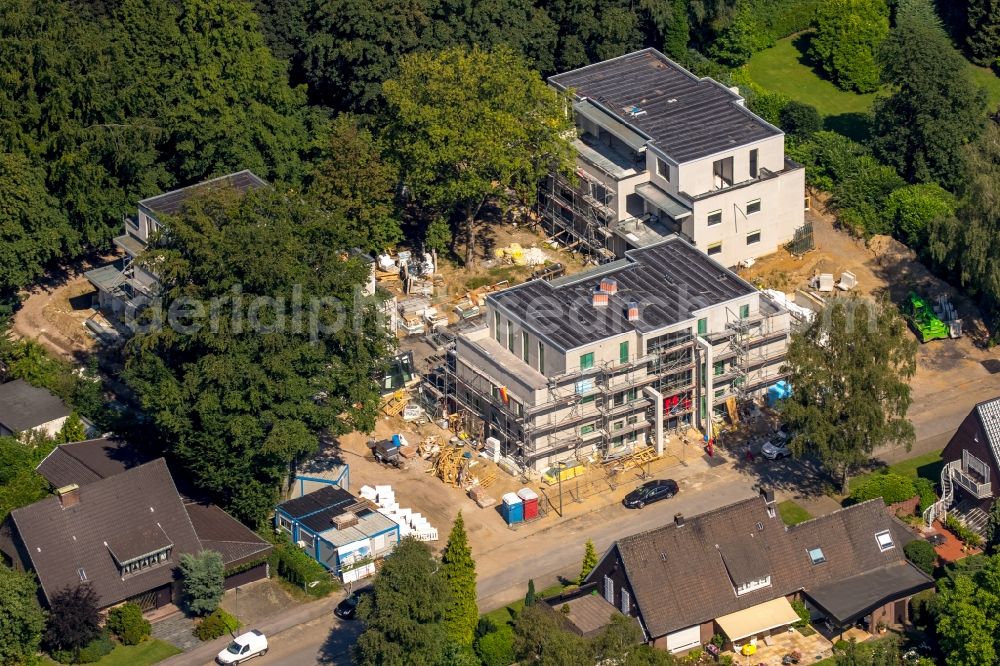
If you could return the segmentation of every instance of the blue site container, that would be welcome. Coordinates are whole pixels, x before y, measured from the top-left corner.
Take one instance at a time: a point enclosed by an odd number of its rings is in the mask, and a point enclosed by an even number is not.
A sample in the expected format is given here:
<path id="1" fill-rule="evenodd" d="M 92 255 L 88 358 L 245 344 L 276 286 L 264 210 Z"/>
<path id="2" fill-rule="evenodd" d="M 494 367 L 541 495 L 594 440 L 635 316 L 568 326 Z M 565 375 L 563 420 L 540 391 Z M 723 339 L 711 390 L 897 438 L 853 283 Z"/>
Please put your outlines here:
<path id="1" fill-rule="evenodd" d="M 792 395 L 792 390 L 790 385 L 786 380 L 781 380 L 768 388 L 767 395 L 767 404 L 772 407 L 780 400 L 786 399 Z"/>
<path id="2" fill-rule="evenodd" d="M 524 518 L 523 511 L 523 500 L 515 493 L 506 493 L 502 499 L 502 516 L 508 525 L 516 523 L 522 522 Z"/>

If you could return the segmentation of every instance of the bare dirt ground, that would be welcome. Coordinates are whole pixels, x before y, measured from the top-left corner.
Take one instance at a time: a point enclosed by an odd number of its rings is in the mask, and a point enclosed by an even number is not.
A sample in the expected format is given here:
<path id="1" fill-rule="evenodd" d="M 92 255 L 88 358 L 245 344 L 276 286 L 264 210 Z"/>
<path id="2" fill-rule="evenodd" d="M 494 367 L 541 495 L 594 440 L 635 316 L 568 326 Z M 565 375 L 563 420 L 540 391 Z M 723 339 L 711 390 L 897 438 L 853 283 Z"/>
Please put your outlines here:
<path id="1" fill-rule="evenodd" d="M 63 271 L 48 276 L 27 294 L 14 318 L 12 332 L 16 337 L 36 340 L 56 354 L 67 359 L 78 361 L 92 353 L 96 348 L 96 342 L 86 328 L 84 322 L 97 311 L 91 306 L 96 291 L 83 274 L 87 270 L 112 260 L 113 256 L 81 261 Z"/>
<path id="2" fill-rule="evenodd" d="M 982 365 L 983 361 L 1000 358 L 998 350 L 989 350 L 985 344 L 987 332 L 976 304 L 959 291 L 931 273 L 906 246 L 887 236 L 874 236 L 868 243 L 836 228 L 833 216 L 822 209 L 823 201 L 813 197 L 819 208 L 807 214 L 813 224 L 815 249 L 798 258 L 783 250 L 762 259 L 749 269 L 741 270 L 741 275 L 759 286 L 790 292 L 807 286 L 810 278 L 817 273 L 833 273 L 836 281 L 844 270 L 852 271 L 858 279 L 857 291 L 867 294 L 887 293 L 894 302 L 900 305 L 911 291 L 916 291 L 932 302 L 940 295 L 947 295 L 962 317 L 964 336 L 958 339 L 937 340 L 918 346 L 917 371 L 911 382 L 913 402 L 909 415 L 917 430 L 918 441 L 927 440 L 922 448 L 916 446 L 914 451 L 941 448 L 948 439 L 943 439 L 976 402 L 1000 395 L 1000 375 L 992 376 Z"/>

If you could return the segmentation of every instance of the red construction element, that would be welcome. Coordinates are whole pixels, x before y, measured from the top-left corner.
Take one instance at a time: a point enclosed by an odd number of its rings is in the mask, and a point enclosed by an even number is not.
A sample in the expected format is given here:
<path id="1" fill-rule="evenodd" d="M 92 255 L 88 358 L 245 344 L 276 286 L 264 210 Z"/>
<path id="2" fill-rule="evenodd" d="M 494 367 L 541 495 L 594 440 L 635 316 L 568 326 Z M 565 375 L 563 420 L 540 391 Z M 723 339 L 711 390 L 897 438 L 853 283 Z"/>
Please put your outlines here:
<path id="1" fill-rule="evenodd" d="M 523 519 L 527 521 L 538 517 L 538 496 L 534 491 L 529 488 L 523 488 L 517 492 L 518 497 L 522 500 L 523 506 Z"/>
<path id="2" fill-rule="evenodd" d="M 499 389 L 500 396 L 504 404 L 508 404 L 508 393 L 506 387 L 502 386 Z"/>

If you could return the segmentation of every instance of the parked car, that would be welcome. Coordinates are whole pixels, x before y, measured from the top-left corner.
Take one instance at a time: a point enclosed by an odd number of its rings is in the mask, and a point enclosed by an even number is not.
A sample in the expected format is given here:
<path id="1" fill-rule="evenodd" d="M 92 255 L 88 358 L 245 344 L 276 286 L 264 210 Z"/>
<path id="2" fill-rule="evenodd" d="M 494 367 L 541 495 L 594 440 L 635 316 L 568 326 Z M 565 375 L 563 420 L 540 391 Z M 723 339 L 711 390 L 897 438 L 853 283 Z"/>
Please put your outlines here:
<path id="1" fill-rule="evenodd" d="M 353 620 L 356 616 L 357 608 L 361 598 L 366 595 L 372 594 L 374 588 L 366 587 L 355 591 L 350 595 L 341 601 L 334 610 L 334 614 L 338 617 L 345 620 Z"/>
<path id="2" fill-rule="evenodd" d="M 624 507 L 640 509 L 648 504 L 675 496 L 679 490 L 678 484 L 673 479 L 667 479 L 663 480 L 655 480 L 646 483 L 626 495 L 623 501 Z"/>
<path id="3" fill-rule="evenodd" d="M 223 650 L 216 657 L 217 663 L 228 665 L 237 665 L 251 658 L 265 655 L 268 650 L 268 643 L 265 635 L 258 630 L 254 629 L 237 637 Z"/>
<path id="4" fill-rule="evenodd" d="M 765 443 L 762 447 L 761 451 L 763 456 L 770 460 L 777 460 L 791 456 L 786 439 L 776 438 Z"/>

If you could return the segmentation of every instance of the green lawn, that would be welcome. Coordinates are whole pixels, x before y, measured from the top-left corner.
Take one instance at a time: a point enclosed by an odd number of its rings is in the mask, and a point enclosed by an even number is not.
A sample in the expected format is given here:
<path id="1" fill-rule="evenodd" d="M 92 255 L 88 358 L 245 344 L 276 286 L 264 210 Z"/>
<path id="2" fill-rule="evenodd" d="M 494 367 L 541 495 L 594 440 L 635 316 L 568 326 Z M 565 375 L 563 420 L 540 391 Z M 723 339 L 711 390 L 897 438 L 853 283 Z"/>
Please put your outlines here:
<path id="1" fill-rule="evenodd" d="M 940 475 L 943 465 L 940 451 L 935 451 L 910 458 L 889 466 L 888 471 L 915 479 L 919 477 L 926 478 L 936 483 L 940 480 Z M 858 476 L 849 480 L 849 487 L 852 491 L 876 474 L 882 473 L 882 471 L 877 471 Z"/>
<path id="2" fill-rule="evenodd" d="M 97 662 L 94 666 L 147 666 L 157 663 L 182 651 L 174 646 L 156 639 L 151 639 L 134 646 L 116 645 L 113 651 Z M 54 665 L 59 663 L 45 656 L 44 663 L 48 665 Z"/>
<path id="3" fill-rule="evenodd" d="M 870 110 L 876 94 L 857 94 L 841 90 L 811 67 L 805 53 L 808 47 L 808 33 L 780 39 L 773 48 L 754 54 L 747 66 L 751 79 L 766 89 L 783 94 L 792 99 L 813 105 L 824 118 L 824 127 L 857 138 L 863 138 L 867 132 L 867 122 L 864 117 Z M 991 69 L 976 66 L 968 62 L 967 71 L 976 84 L 986 89 L 989 102 L 988 110 L 992 112 L 1000 105 L 1000 80 Z"/>
<path id="4" fill-rule="evenodd" d="M 808 511 L 792 500 L 786 500 L 778 504 L 778 511 L 784 523 L 789 526 L 792 526 L 811 519 L 812 517 Z"/>
<path id="5" fill-rule="evenodd" d="M 855 136 L 866 131 L 863 117 L 870 111 L 875 95 L 870 93 L 864 95 L 842 91 L 827 79 L 821 77 L 810 65 L 804 52 L 807 47 L 808 35 L 798 35 L 779 40 L 774 47 L 755 54 L 748 63 L 748 69 L 751 79 L 766 89 L 783 94 L 792 99 L 814 106 L 824 118 L 825 128 Z"/>
<path id="6" fill-rule="evenodd" d="M 523 597 L 522 599 L 503 607 L 491 611 L 482 615 L 482 617 L 492 620 L 498 627 L 504 624 L 511 623 L 513 619 L 524 607 Z M 535 592 L 538 599 L 554 596 L 574 587 L 573 585 L 565 586 L 561 584 L 557 584 L 548 588 Z"/>

